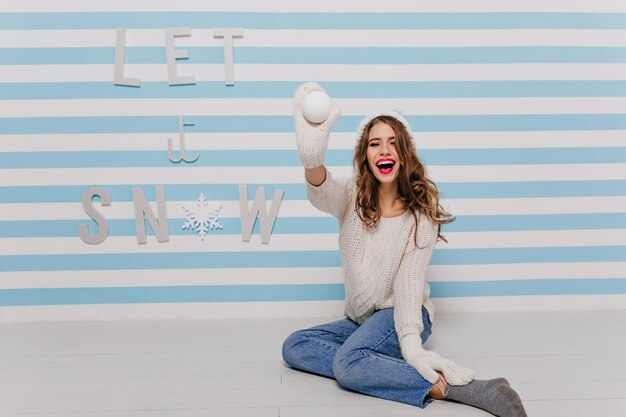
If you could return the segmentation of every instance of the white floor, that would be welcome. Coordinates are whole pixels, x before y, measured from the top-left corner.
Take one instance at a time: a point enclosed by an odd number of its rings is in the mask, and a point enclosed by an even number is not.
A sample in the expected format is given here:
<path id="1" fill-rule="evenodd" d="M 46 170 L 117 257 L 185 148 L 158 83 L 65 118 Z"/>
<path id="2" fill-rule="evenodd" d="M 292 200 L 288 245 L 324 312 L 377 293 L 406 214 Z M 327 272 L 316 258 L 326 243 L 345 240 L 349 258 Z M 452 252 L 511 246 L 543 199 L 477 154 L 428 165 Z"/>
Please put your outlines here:
<path id="1" fill-rule="evenodd" d="M 310 417 L 425 416 L 438 417 L 491 416 L 486 412 L 458 404 L 436 401 L 425 409 L 366 396 L 343 389 L 333 380 L 290 369 L 281 359 L 281 342 L 291 331 L 339 318 L 322 319 L 102 322 L 28 323 L 0 325 L 0 416 L 177 417 L 215 416 L 224 417 Z M 427 347 L 475 369 L 478 379 L 506 376 L 524 401 L 529 416 L 606 417 L 626 417 L 626 311 L 585 313 L 439 314 Z"/>

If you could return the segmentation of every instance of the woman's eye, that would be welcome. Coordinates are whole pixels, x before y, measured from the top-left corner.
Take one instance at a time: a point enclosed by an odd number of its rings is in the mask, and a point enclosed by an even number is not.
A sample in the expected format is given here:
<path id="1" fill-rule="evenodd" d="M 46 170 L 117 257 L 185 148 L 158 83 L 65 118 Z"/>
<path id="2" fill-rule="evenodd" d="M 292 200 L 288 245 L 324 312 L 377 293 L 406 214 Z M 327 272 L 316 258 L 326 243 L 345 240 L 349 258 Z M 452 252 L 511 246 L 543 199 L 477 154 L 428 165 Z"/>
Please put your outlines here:
<path id="1" fill-rule="evenodd" d="M 370 145 L 371 147 L 378 146 L 378 143 L 370 143 Z"/>

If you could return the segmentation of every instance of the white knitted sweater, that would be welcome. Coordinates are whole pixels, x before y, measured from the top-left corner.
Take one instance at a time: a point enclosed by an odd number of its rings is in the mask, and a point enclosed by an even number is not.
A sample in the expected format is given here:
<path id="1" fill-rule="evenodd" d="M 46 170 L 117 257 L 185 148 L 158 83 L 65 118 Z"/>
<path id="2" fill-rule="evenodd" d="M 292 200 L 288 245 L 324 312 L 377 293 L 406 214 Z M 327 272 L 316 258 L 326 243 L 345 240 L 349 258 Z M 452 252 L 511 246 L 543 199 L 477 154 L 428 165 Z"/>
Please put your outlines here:
<path id="1" fill-rule="evenodd" d="M 346 292 L 345 315 L 360 325 L 376 310 L 394 306 L 394 319 L 396 331 L 400 340 L 405 336 L 418 339 L 423 329 L 422 314 L 422 305 L 428 310 L 431 320 L 434 321 L 434 306 L 429 298 L 430 288 L 426 280 L 425 273 L 437 240 L 438 227 L 425 216 L 418 215 L 417 239 L 418 249 L 414 243 L 415 220 L 408 210 L 401 217 L 400 234 L 378 233 L 373 238 L 366 235 L 374 232 L 366 227 L 356 213 L 355 205 L 356 187 L 354 179 L 342 178 L 334 179 L 326 169 L 326 180 L 319 186 L 313 186 L 306 179 L 308 200 L 317 208 L 338 218 L 340 230 L 339 235 L 339 248 L 342 260 Z M 369 255 L 386 249 L 390 253 L 383 266 L 379 257 Z M 379 222 L 377 226 L 386 226 L 394 222 Z"/>

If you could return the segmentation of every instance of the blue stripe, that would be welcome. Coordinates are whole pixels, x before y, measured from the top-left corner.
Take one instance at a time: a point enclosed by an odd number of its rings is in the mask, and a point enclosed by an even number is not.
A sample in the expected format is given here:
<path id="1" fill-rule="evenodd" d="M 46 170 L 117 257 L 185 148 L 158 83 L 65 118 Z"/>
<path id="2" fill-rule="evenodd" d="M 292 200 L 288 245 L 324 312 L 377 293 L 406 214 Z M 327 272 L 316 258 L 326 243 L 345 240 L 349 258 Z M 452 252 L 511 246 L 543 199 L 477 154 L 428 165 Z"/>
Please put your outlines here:
<path id="1" fill-rule="evenodd" d="M 499 97 L 621 97 L 626 96 L 626 81 L 614 80 L 582 80 L 578 81 L 558 80 L 513 80 L 509 81 L 435 81 L 375 82 L 326 81 L 322 84 L 330 96 L 336 98 L 476 98 Z M 128 88 L 115 85 L 111 82 L 21 83 L 0 83 L 0 100 L 35 99 L 159 98 L 276 98 L 291 99 L 295 90 L 301 82 L 281 81 L 237 81 L 236 88 L 227 88 L 221 81 L 201 81 L 194 85 L 180 86 L 170 86 L 165 82 L 142 82 L 141 88 Z"/>
<path id="2" fill-rule="evenodd" d="M 0 27 L 6 29 L 113 29 L 117 27 L 162 29 L 168 27 L 189 26 L 196 29 L 209 29 L 227 27 L 241 27 L 245 29 L 362 29 L 366 30 L 385 29 L 546 29 L 626 29 L 626 13 L 616 13 L 498 12 L 494 13 L 349 13 L 294 12 L 286 13 L 233 12 L 116 12 L 32 13 L 0 13 Z"/>
<path id="3" fill-rule="evenodd" d="M 458 216 L 453 223 L 441 226 L 444 232 L 468 232 L 491 231 L 516 231 L 539 230 L 587 230 L 610 229 L 626 229 L 626 213 L 591 213 L 587 214 L 548 214 L 526 215 L 472 215 Z"/>
<path id="4" fill-rule="evenodd" d="M 501 63 L 621 63 L 626 62 L 626 48 L 622 47 L 535 46 L 510 46 L 506 47 L 235 47 L 234 64 L 377 64 L 383 62 L 387 64 L 478 64 Z M 0 48 L 0 64 L 5 65 L 82 64 L 113 64 L 115 59 L 115 47 L 106 47 L 26 48 Z M 125 53 L 125 63 L 130 64 L 166 64 L 166 56 L 164 47 L 127 47 Z M 189 53 L 189 58 L 183 62 L 197 64 L 224 64 L 223 47 L 189 47 L 185 48 Z"/>
<path id="5" fill-rule="evenodd" d="M 431 282 L 431 297 L 435 298 L 446 297 L 470 297 L 493 296 L 517 296 L 540 295 L 559 295 L 626 294 L 626 278 L 587 278 L 583 279 L 541 279 L 461 282 Z"/>
<path id="6" fill-rule="evenodd" d="M 575 181 L 544 181 L 512 182 L 495 182 L 465 183 L 461 182 L 449 183 L 439 183 L 438 186 L 443 198 L 473 199 L 482 198 L 509 198 L 574 197 L 607 196 L 626 196 L 626 180 L 585 180 Z"/>
<path id="7" fill-rule="evenodd" d="M 344 284 L 272 284 L 270 285 L 244 285 L 174 286 L 99 288 L 70 288 L 10 289 L 0 290 L 0 306 L 52 305 L 81 304 L 161 303 L 218 302 L 251 302 L 343 300 L 345 296 Z M 174 272 L 172 277 L 175 282 Z"/>
<path id="8" fill-rule="evenodd" d="M 454 115 L 410 116 L 406 117 L 415 132 L 517 131 L 579 130 L 626 130 L 626 114 L 523 114 L 521 115 Z M 42 134 L 83 133 L 177 133 L 178 125 L 177 116 L 101 116 L 99 117 L 40 117 L 0 118 L 0 134 Z M 187 132 L 294 132 L 293 116 L 194 116 L 184 118 L 188 122 L 192 122 L 196 125 L 185 128 Z M 346 116 L 340 118 L 333 129 L 334 132 L 355 132 L 363 116 Z"/>
<path id="9" fill-rule="evenodd" d="M 0 203 L 53 202 L 80 202 L 83 194 L 89 187 L 85 186 L 47 186 L 19 187 L 0 187 Z M 207 199 L 215 201 L 228 200 L 239 200 L 239 184 L 213 184 L 209 185 L 197 184 L 189 184 L 173 185 L 165 185 L 166 198 L 171 201 L 194 201 L 202 192 Z M 271 198 L 277 189 L 285 190 L 283 200 L 307 200 L 305 184 L 260 184 L 248 183 L 248 199 L 253 200 L 258 187 L 264 187 L 267 197 Z M 138 184 L 132 185 L 102 185 L 109 193 L 113 203 L 118 202 L 132 202 L 132 188 L 139 187 L 150 201 L 156 201 L 154 186 Z M 626 190 L 626 180 L 623 186 Z M 304 170 L 302 176 L 304 182 Z"/>
<path id="10" fill-rule="evenodd" d="M 528 215 L 475 215 L 457 216 L 453 223 L 442 226 L 442 233 L 455 232 L 516 231 L 543 230 L 587 230 L 610 229 L 626 229 L 626 213 L 594 213 L 592 214 L 550 214 Z M 77 224 L 89 224 L 90 233 L 97 234 L 97 225 L 85 215 L 85 219 L 67 220 L 58 220 L 0 221 L 0 238 L 65 237 L 78 237 Z M 277 234 L 325 234 L 338 232 L 337 220 L 332 217 L 281 217 L 279 212 L 272 233 Z M 135 236 L 135 219 L 109 219 L 109 236 Z M 210 239 L 212 235 L 241 235 L 240 218 L 223 218 L 218 220 L 224 229 L 208 230 L 206 239 Z M 186 219 L 176 218 L 168 218 L 169 234 L 173 236 L 190 235 L 196 234 L 193 230 L 181 230 Z M 259 222 L 257 221 L 253 229 L 253 235 L 259 235 Z M 147 232 L 152 233 L 145 221 Z"/>
<path id="11" fill-rule="evenodd" d="M 592 148 L 535 148 L 513 149 L 425 149 L 418 152 L 426 166 L 453 165 L 573 164 L 582 163 L 626 163 L 626 147 L 610 147 L 604 148 L 594 147 Z M 86 168 L 109 167 L 168 167 L 175 166 L 168 159 L 165 147 L 163 151 L 83 151 L 61 152 L 8 152 L 0 153 L 0 167 L 5 169 L 26 168 Z M 302 165 L 295 150 L 203 150 L 199 151 L 189 150 L 188 157 L 201 156 L 192 166 L 213 167 L 298 167 Z M 325 155 L 325 165 L 330 166 L 351 166 L 354 153 L 352 150 L 328 150 Z M 174 156 L 178 158 L 178 150 Z"/>
<path id="12" fill-rule="evenodd" d="M 205 252 L 167 253 L 76 254 L 58 255 L 0 255 L 0 264 L 4 272 L 27 271 L 101 270 L 186 269 L 209 268 L 318 267 L 341 267 L 339 251 L 230 252 Z M 626 262 L 626 246 L 604 246 L 582 247 L 570 247 L 483 248 L 479 249 L 435 249 L 431 261 L 431 265 L 456 265 L 564 262 Z M 203 243 L 198 241 L 199 249 Z M 256 243 L 260 242 L 255 235 Z"/>
<path id="13" fill-rule="evenodd" d="M 267 285 L 214 285 L 129 287 L 65 288 L 0 289 L 0 306 L 57 305 L 96 304 L 220 302 L 255 302 L 343 300 L 345 296 L 344 284 L 269 284 Z M 431 298 L 497 296 L 616 294 L 626 294 L 626 278 L 605 279 L 601 278 L 587 278 L 583 279 L 548 279 L 458 282 L 431 282 Z"/>
<path id="14" fill-rule="evenodd" d="M 591 247 L 573 246 L 571 247 L 533 247 L 511 248 L 465 249 L 435 250 L 431 260 L 431 265 L 465 265 L 488 264 L 567 262 L 621 262 L 626 261 L 626 246 L 597 246 Z"/>
<path id="15" fill-rule="evenodd" d="M 254 252 L 208 252 L 204 250 L 199 252 L 169 253 L 136 253 L 61 255 L 16 255 L 12 256 L 0 255 L 0 264 L 4 272 L 15 271 L 109 270 L 172 269 L 176 270 L 206 268 L 275 268 L 298 267 L 340 267 L 339 253 L 335 251 L 292 251 L 272 252 L 268 251 Z M 259 244 L 258 236 L 253 236 L 249 245 Z M 202 250 L 202 242 L 198 240 L 198 248 Z"/>
<path id="16" fill-rule="evenodd" d="M 0 238 L 31 237 L 78 237 L 78 224 L 88 224 L 90 233 L 95 234 L 98 230 L 97 224 L 86 216 L 83 220 L 49 220 L 27 221 L 0 221 Z M 280 217 L 280 212 L 272 230 L 272 234 L 305 234 L 338 233 L 337 219 L 330 217 Z M 135 219 L 109 219 L 109 236 L 135 236 Z M 214 235 L 241 235 L 241 229 L 240 218 L 222 218 L 218 220 L 224 229 L 208 230 L 206 239 L 210 239 Z M 176 218 L 168 218 L 169 235 L 176 236 L 196 235 L 195 231 L 187 229 L 181 230 L 186 219 Z M 258 219 L 253 227 L 253 235 L 260 235 Z M 148 222 L 144 221 L 148 235 L 153 234 Z"/>
<path id="17" fill-rule="evenodd" d="M 626 196 L 626 180 L 589 180 L 585 181 L 540 181 L 518 182 L 441 182 L 436 185 L 444 198 L 453 199 L 504 198 L 564 197 L 615 196 Z M 80 203 L 82 195 L 89 187 L 85 185 L 68 186 L 10 186 L 0 187 L 0 203 L 28 203 L 67 202 Z M 237 184 L 165 184 L 166 193 L 168 201 L 192 201 L 204 192 L 206 198 L 214 201 L 229 200 L 239 200 L 239 189 Z M 258 184 L 250 183 L 248 187 L 249 199 L 253 200 L 257 187 L 265 187 L 266 196 L 272 196 L 277 188 L 284 190 L 284 200 L 307 200 L 305 184 Z M 140 187 L 150 201 L 155 201 L 154 185 L 118 185 L 96 184 L 107 189 L 113 202 L 132 202 L 132 187 Z"/>

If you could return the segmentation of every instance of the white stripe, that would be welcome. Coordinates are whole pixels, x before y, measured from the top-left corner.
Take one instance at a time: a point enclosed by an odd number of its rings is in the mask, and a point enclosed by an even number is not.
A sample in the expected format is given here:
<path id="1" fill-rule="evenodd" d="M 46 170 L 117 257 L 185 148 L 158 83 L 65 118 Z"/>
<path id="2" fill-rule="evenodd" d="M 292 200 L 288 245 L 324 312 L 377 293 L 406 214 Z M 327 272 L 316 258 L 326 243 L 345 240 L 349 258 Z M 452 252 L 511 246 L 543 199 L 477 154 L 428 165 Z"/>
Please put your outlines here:
<path id="1" fill-rule="evenodd" d="M 255 268 L 252 273 L 250 268 L 239 268 L 223 269 L 215 268 L 180 270 L 175 269 L 169 270 L 165 269 L 110 271 L 105 270 L 81 271 L 11 272 L 13 273 L 0 272 L 0 289 L 37 288 L 66 288 L 129 287 L 174 286 L 209 285 L 260 285 L 283 284 L 328 284 L 343 283 L 342 269 L 337 267 L 327 268 L 307 267 L 309 268 Z"/>
<path id="2" fill-rule="evenodd" d="M 53 169 L 5 169 L 0 179 L 0 186 L 13 185 L 82 185 L 105 184 L 223 184 L 226 179 L 229 184 L 265 183 L 284 183 L 299 184 L 303 183 L 304 169 L 300 167 L 252 168 L 253 169 L 235 167 L 219 168 L 205 167 L 184 167 L 142 168 L 81 168 L 69 169 L 65 168 Z M 340 176 L 349 176 L 352 169 L 348 167 L 332 168 L 331 173 L 337 172 Z"/>
<path id="3" fill-rule="evenodd" d="M 495 297 L 462 297 L 440 298 L 433 299 L 437 311 L 444 313 L 455 313 L 506 312 L 535 312 L 594 311 L 623 310 L 626 305 L 626 294 L 617 294 L 615 295 L 575 295 L 553 296 L 544 295 L 540 296 L 517 296 Z"/>
<path id="4" fill-rule="evenodd" d="M 337 234 L 273 234 L 268 245 L 260 243 L 260 236 L 253 235 L 250 242 L 243 242 L 240 235 L 208 235 L 203 242 L 196 236 L 170 236 L 169 242 L 158 243 L 148 230 L 148 244 L 139 245 L 135 236 L 109 237 L 102 243 L 97 245 L 89 245 L 81 241 L 76 231 L 76 237 L 32 238 L 8 238 L 0 239 L 0 253 L 7 255 L 80 254 L 149 253 L 223 252 L 278 251 L 315 251 L 338 250 Z M 440 241 L 437 245 L 438 249 L 518 248 L 568 247 L 587 246 L 626 246 L 626 231 L 622 229 L 609 230 L 562 230 L 530 231 L 480 232 L 450 232 L 444 233 L 450 243 Z"/>
<path id="5" fill-rule="evenodd" d="M 71 305 L 0 307 L 0 323 L 72 321 L 165 320 L 187 320 L 191 319 L 208 320 L 244 318 L 265 318 L 280 319 L 294 317 L 305 319 L 311 326 L 344 318 L 344 300 L 329 301 L 265 302 L 176 303 Z M 437 313 L 523 312 L 602 311 L 623 309 L 626 304 L 626 295 L 613 295 L 524 296 L 437 298 L 433 299 Z M 446 316 L 438 316 L 442 319 Z M 316 322 L 311 321 L 317 318 Z"/>
<path id="6" fill-rule="evenodd" d="M 244 64 L 236 63 L 234 67 L 235 83 L 246 81 L 293 81 L 302 82 L 307 80 L 359 82 L 366 81 L 392 81 L 396 82 L 417 81 L 485 81 L 532 80 L 623 80 L 626 69 L 626 64 L 582 64 L 554 63 L 546 64 L 526 63 L 504 64 L 405 64 L 400 65 L 370 64 L 359 65 L 313 64 Z M 0 65 L 0 78 L 5 82 L 108 82 L 113 84 L 113 64 L 59 64 L 57 65 Z M 224 81 L 224 64 L 196 64 L 190 63 L 177 66 L 179 75 L 194 75 L 197 81 Z M 125 76 L 139 78 L 144 82 L 157 81 L 167 82 L 167 68 L 165 64 L 125 64 Z"/>
<path id="7" fill-rule="evenodd" d="M 429 176 L 436 182 L 470 182 L 483 181 L 487 182 L 530 181 L 559 181 L 592 180 L 626 179 L 626 164 L 573 164 L 547 165 L 505 165 L 483 166 L 432 166 L 428 168 Z"/>
<path id="8" fill-rule="evenodd" d="M 468 199 L 441 199 L 441 205 L 454 215 L 521 215 L 544 214 L 573 214 L 596 213 L 615 213 L 626 212 L 626 197 L 619 196 L 613 197 L 593 196 L 595 197 L 568 197 L 538 198 Z"/>
<path id="9" fill-rule="evenodd" d="M 0 186 L 33 186 L 38 185 L 53 186 L 57 185 L 134 184 L 234 184 L 260 183 L 269 184 L 279 183 L 302 184 L 304 172 L 302 167 L 279 167 L 261 168 L 227 167 L 223 168 L 203 167 L 133 167 L 131 168 L 69 168 L 47 169 L 4 169 L 0 181 Z M 587 180 L 619 180 L 626 179 L 626 164 L 544 164 L 536 165 L 432 166 L 427 168 L 427 174 L 434 182 L 499 182 L 522 181 L 564 181 Z M 328 167 L 335 177 L 350 177 L 352 173 L 352 166 Z"/>
<path id="10" fill-rule="evenodd" d="M 169 116 L 184 115 L 188 117 L 209 115 L 216 116 L 293 116 L 293 99 L 249 98 L 239 99 L 221 98 L 217 99 L 199 98 L 160 98 L 136 99 L 70 99 L 26 100 L 0 100 L 0 113 L 5 117 L 68 117 L 121 116 Z M 333 99 L 334 105 L 342 110 L 342 114 L 348 116 L 356 115 L 363 116 L 381 109 L 392 108 L 401 109 L 405 115 L 490 115 L 583 114 L 619 114 L 626 106 L 626 97 L 516 97 L 506 98 L 379 98 Z"/>
<path id="11" fill-rule="evenodd" d="M 442 207 L 456 216 L 475 215 L 505 215 L 615 213 L 626 212 L 626 197 L 621 196 L 605 197 L 593 197 L 526 198 L 480 199 L 440 199 Z M 87 218 L 80 201 L 70 203 L 14 203 L 0 204 L 0 221 L 72 220 Z M 318 210 L 307 200 L 282 200 L 278 217 L 333 217 Z M 106 219 L 134 219 L 134 205 L 130 202 L 112 202 L 111 206 L 103 207 L 96 200 L 93 205 Z M 191 201 L 167 201 L 168 218 L 186 218 L 182 206 L 188 207 L 194 203 Z M 219 218 L 238 218 L 240 214 L 239 201 L 224 201 L 218 202 L 223 206 Z M 266 207 L 271 207 L 271 200 L 266 200 Z M 210 195 L 205 195 L 206 199 L 211 200 Z M 266 198 L 271 196 L 266 192 Z"/>
<path id="12" fill-rule="evenodd" d="M 269 244 L 262 244 L 259 235 L 253 234 L 249 242 L 243 242 L 241 235 L 208 235 L 203 242 L 195 235 L 181 236 L 170 236 L 169 242 L 158 243 L 149 228 L 147 234 L 147 243 L 139 245 L 135 236 L 109 237 L 102 243 L 97 245 L 86 245 L 78 236 L 66 238 L 12 238 L 0 239 L 0 252 L 4 255 L 33 254 L 102 254 L 125 253 L 176 253 L 199 252 L 256 252 L 337 250 L 337 234 L 318 234 L 314 236 L 297 234 L 272 234 Z"/>
<path id="13" fill-rule="evenodd" d="M 518 280 L 547 279 L 575 279 L 598 278 L 626 278 L 626 262 L 587 262 L 573 263 L 529 263 L 482 265 L 432 265 L 428 267 L 427 277 L 430 282 L 458 282 L 481 281 Z"/>
<path id="14" fill-rule="evenodd" d="M 3 2 L 0 11 L 11 12 L 58 12 L 69 11 L 73 12 L 122 11 L 171 11 L 270 12 L 303 12 L 307 11 L 326 12 L 443 12 L 451 13 L 474 12 L 626 12 L 626 6 L 622 0 L 595 0 L 591 2 L 584 0 L 518 0 L 503 2 L 499 0 L 484 0 L 470 4 L 465 0 L 442 0 L 435 2 L 414 2 L 394 1 L 382 3 L 377 0 L 360 0 L 358 4 L 351 1 L 341 2 L 334 0 L 318 0 L 314 2 L 305 3 L 286 0 L 274 0 L 260 2 L 256 0 L 238 0 L 234 2 L 225 2 L 194 0 L 179 0 L 175 2 L 168 0 L 111 0 L 104 2 L 99 2 L 72 0 L 21 0 L 17 2 Z"/>
<path id="15" fill-rule="evenodd" d="M 52 219 L 59 220 L 88 219 L 83 209 L 80 201 L 73 203 L 64 203 L 0 204 L 0 221 L 13 220 L 41 220 Z M 313 207 L 307 200 L 282 200 L 278 217 L 333 217 L 330 215 L 322 212 Z M 95 200 L 94 207 L 108 219 L 134 219 L 134 205 L 130 202 L 112 202 L 111 206 L 103 207 Z M 167 201 L 167 211 L 169 219 L 185 219 L 185 213 L 182 207 L 192 208 L 194 201 Z M 219 219 L 235 218 L 239 221 L 240 212 L 239 201 L 230 201 L 216 202 L 223 206 L 219 214 Z M 271 207 L 272 201 L 267 199 L 266 208 Z M 266 198 L 272 198 L 271 194 L 266 190 Z M 207 200 L 212 201 L 210 195 L 204 194 Z M 257 189 L 250 189 L 249 192 L 253 192 Z M 250 206 L 253 201 L 249 201 Z"/>
<path id="16" fill-rule="evenodd" d="M 586 131 L 554 131 L 464 132 L 414 132 L 418 149 L 441 149 L 522 148 L 621 147 L 626 146 L 626 130 L 588 130 Z M 65 151 L 103 151 L 122 150 L 127 151 L 158 150 L 162 151 L 167 148 L 167 138 L 173 138 L 177 144 L 177 133 L 148 133 L 88 134 L 36 134 L 0 135 L 0 152 Z M 185 132 L 186 148 L 190 150 L 296 150 L 294 132 L 266 132 L 242 133 L 238 132 L 200 133 Z M 336 150 L 354 150 L 356 138 L 354 132 L 333 132 L 330 137 L 328 149 Z"/>
<path id="17" fill-rule="evenodd" d="M 256 268 L 252 274 L 250 268 L 237 268 L 227 269 L 213 268 L 181 270 L 156 269 L 142 270 L 50 271 L 0 272 L 0 289 L 42 288 L 150 287 L 155 286 L 224 285 L 314 284 L 327 284 L 344 283 L 342 267 L 311 268 Z M 430 265 L 427 270 L 427 279 L 431 282 L 453 282 L 550 279 L 626 278 L 626 263 L 604 263 L 591 262 L 587 263 L 541 263 L 490 265 Z"/>
<path id="18" fill-rule="evenodd" d="M 555 247 L 596 246 L 626 246 L 626 229 L 608 229 L 606 230 L 558 230 L 524 231 L 486 232 L 449 232 L 444 234 L 449 241 L 449 245 L 439 241 L 437 248 L 444 249 L 504 248 L 526 248 Z"/>
<path id="19" fill-rule="evenodd" d="M 140 320 L 179 320 L 183 319 L 204 320 L 247 318 L 271 318 L 278 319 L 290 317 L 310 318 L 315 317 L 325 317 L 325 322 L 343 318 L 344 301 L 335 301 L 261 302 L 167 303 L 133 304 L 116 304 L 36 306 L 0 307 L 0 323 L 6 323 L 56 321 L 95 321 Z"/>
<path id="20" fill-rule="evenodd" d="M 556 30 L 534 29 L 444 30 L 325 30 L 321 29 L 269 30 L 250 29 L 244 28 L 244 38 L 234 38 L 235 51 L 237 47 L 370 47 L 478 47 L 515 46 L 562 46 L 621 47 L 626 46 L 626 30 L 598 30 L 560 29 Z M 116 29 L 76 29 L 74 30 L 0 30 L 0 48 L 116 47 Z M 164 29 L 127 29 L 126 47 L 165 47 L 164 36 Z M 224 41 L 213 37 L 213 29 L 191 29 L 191 37 L 181 37 L 176 40 L 177 49 L 191 47 L 223 47 Z M 189 58 L 194 61 L 191 53 Z"/>

